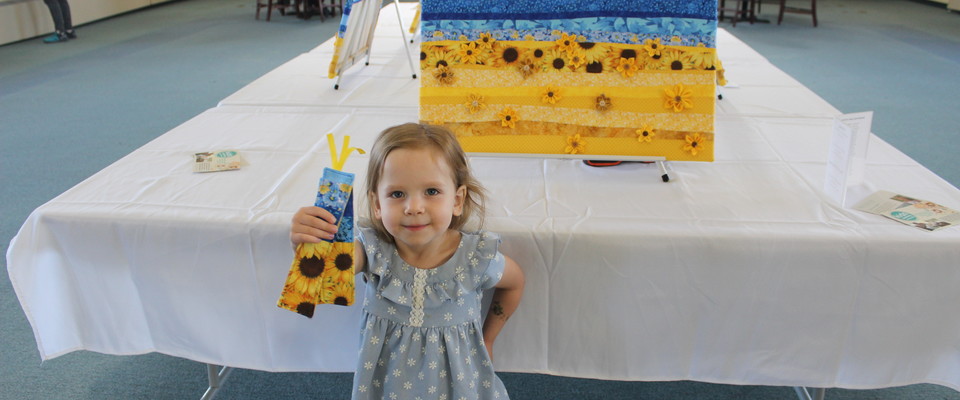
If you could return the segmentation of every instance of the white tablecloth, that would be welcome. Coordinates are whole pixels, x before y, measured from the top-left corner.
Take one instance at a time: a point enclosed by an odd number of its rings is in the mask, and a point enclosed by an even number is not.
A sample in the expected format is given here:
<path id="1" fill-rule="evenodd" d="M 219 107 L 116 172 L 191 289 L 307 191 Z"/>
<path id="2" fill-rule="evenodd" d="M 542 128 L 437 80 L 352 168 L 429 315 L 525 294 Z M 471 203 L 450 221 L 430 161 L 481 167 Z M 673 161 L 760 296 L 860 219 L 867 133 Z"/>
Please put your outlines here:
<path id="1" fill-rule="evenodd" d="M 473 158 L 472 166 L 491 194 L 486 227 L 503 235 L 503 251 L 520 263 L 528 279 L 524 300 L 496 343 L 497 369 L 623 380 L 694 380 L 721 383 L 860 388 L 874 388 L 924 382 L 960 387 L 960 228 L 928 233 L 872 215 L 836 206 L 821 191 L 833 108 L 724 31 L 720 31 L 721 55 L 737 87 L 727 89 L 718 109 L 716 163 L 671 163 L 671 181 L 663 184 L 654 165 L 631 164 L 613 168 L 589 168 L 574 160 Z M 7 256 L 9 274 L 45 359 L 79 349 L 127 355 L 154 351 L 208 363 L 271 371 L 353 371 L 361 307 L 323 306 L 312 320 L 274 306 L 292 258 L 287 235 L 292 212 L 312 202 L 322 167 L 329 165 L 325 133 L 352 134 L 352 145 L 367 148 L 382 128 L 416 119 L 416 102 L 404 105 L 389 96 L 332 90 L 332 81 L 323 78 L 328 60 L 304 55 L 291 61 L 223 101 L 225 106 L 206 111 L 137 150 L 34 211 L 11 244 Z M 865 186 L 906 194 L 959 208 L 960 192 L 875 136 L 871 139 Z M 238 171 L 204 174 L 190 172 L 194 151 L 238 149 L 251 164 Z M 394 70 L 384 67 L 382 75 L 354 71 L 353 83 L 390 79 Z M 319 76 L 299 75 L 294 86 L 280 76 L 285 69 L 307 71 L 312 61 Z M 353 154 L 344 168 L 363 176 L 367 157 Z M 383 63 L 407 69 L 400 50 Z M 244 106 L 240 99 L 255 92 L 265 104 Z"/>

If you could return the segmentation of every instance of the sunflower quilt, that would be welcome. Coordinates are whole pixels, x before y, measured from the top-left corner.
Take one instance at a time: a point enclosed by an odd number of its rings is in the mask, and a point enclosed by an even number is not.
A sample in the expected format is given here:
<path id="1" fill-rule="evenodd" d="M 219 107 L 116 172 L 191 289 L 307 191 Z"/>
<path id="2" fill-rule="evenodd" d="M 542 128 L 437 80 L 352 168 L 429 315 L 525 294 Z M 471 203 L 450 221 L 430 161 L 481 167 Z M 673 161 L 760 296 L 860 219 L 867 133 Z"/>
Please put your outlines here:
<path id="1" fill-rule="evenodd" d="M 591 155 L 664 157 L 669 160 L 713 161 L 716 82 L 719 63 L 715 52 L 717 0 L 676 1 L 672 0 L 422 0 L 420 119 L 424 122 L 444 125 L 455 132 L 467 152 L 481 153 L 567 154 L 589 159 Z"/>
<path id="2" fill-rule="evenodd" d="M 326 168 L 320 182 L 315 205 L 324 208 L 336 217 L 338 222 L 338 230 L 333 240 L 316 243 L 305 243 L 298 245 L 293 262 L 289 271 L 277 306 L 292 311 L 312 318 L 317 304 L 332 304 L 346 306 L 353 305 L 355 296 L 354 269 L 353 199 L 352 186 L 354 174 Z"/>

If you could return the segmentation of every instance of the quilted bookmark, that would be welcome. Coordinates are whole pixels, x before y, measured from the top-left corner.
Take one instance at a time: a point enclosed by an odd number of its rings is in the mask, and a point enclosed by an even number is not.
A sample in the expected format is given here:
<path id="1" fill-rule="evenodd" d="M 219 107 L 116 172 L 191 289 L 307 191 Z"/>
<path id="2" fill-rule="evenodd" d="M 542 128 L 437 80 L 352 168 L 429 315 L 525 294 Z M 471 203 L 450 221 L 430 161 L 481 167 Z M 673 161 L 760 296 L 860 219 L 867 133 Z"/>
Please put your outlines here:
<path id="1" fill-rule="evenodd" d="M 327 135 L 331 152 L 332 168 L 325 168 L 319 184 L 315 205 L 329 211 L 336 219 L 339 228 L 333 240 L 324 240 L 318 243 L 302 243 L 297 246 L 294 258 L 278 303 L 280 307 L 312 318 L 316 304 L 332 304 L 346 306 L 352 305 L 355 297 L 354 279 L 353 192 L 354 174 L 341 171 L 349 153 L 354 150 L 364 154 L 362 149 L 349 147 L 349 136 L 345 137 L 342 149 L 338 158 L 332 133 Z"/>

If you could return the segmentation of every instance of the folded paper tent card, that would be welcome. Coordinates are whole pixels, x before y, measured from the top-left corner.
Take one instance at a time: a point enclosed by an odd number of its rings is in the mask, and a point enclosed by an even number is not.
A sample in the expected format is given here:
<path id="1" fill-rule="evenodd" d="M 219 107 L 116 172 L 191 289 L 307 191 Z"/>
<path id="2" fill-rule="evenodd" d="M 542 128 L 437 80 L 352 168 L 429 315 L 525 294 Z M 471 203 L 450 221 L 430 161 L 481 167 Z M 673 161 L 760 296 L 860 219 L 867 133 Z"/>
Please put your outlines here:
<path id="1" fill-rule="evenodd" d="M 577 0 L 422 0 L 420 121 L 444 125 L 454 131 L 466 151 L 474 153 L 514 153 L 563 155 L 588 158 L 592 155 L 635 157 L 653 156 L 673 160 L 712 161 L 717 71 L 720 67 L 716 52 L 716 1 L 612 0 L 586 2 Z"/>

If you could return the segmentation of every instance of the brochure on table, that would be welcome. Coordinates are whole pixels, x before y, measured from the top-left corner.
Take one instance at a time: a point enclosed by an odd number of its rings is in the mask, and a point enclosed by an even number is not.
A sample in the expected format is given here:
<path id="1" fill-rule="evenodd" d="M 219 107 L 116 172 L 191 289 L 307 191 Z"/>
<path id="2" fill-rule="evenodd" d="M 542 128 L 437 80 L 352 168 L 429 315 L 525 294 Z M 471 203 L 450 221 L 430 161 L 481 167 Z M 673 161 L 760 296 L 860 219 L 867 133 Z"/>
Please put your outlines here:
<path id="1" fill-rule="evenodd" d="M 854 208 L 859 210 L 883 216 L 904 224 L 928 231 L 932 231 L 960 224 L 960 214 L 956 211 L 933 202 L 910 197 L 886 191 L 878 191 L 860 202 Z"/>

